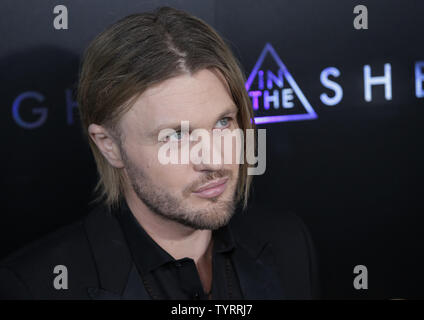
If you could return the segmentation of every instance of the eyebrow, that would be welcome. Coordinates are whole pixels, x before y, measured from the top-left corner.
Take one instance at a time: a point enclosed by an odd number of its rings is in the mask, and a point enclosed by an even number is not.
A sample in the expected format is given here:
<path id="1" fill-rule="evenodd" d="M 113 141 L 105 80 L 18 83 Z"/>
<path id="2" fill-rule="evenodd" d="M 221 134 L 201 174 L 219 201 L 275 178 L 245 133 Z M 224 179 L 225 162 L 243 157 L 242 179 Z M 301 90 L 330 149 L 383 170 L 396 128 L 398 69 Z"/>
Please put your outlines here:
<path id="1" fill-rule="evenodd" d="M 160 124 L 160 125 L 151 131 L 151 136 L 155 136 L 163 129 L 169 128 L 175 130 L 175 131 L 179 131 L 181 127 L 181 121 L 184 121 L 184 119 L 177 122 L 173 122 Z M 217 121 L 230 114 L 239 112 L 238 111 L 238 107 L 234 104 L 233 104 L 229 106 L 222 112 L 217 116 L 216 121 Z"/>

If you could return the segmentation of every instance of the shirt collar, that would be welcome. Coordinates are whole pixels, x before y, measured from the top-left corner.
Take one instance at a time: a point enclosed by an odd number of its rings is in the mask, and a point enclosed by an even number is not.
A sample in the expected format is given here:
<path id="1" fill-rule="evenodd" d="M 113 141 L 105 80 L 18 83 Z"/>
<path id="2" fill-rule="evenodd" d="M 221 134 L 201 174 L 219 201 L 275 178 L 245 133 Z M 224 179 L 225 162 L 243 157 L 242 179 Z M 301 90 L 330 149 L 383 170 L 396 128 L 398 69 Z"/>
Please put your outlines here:
<path id="1" fill-rule="evenodd" d="M 176 260 L 153 240 L 139 223 L 131 211 L 125 199 L 123 200 L 117 213 L 117 217 L 120 223 L 126 238 L 128 245 L 133 257 L 134 261 L 142 274 L 148 273 L 165 264 Z M 212 232 L 212 236 L 214 241 L 213 251 L 217 253 L 227 253 L 232 251 L 235 247 L 235 242 L 230 227 L 226 225 Z"/>
<path id="2" fill-rule="evenodd" d="M 137 220 L 131 211 L 126 201 L 123 200 L 117 215 L 126 238 L 132 255 L 135 262 L 141 273 L 147 273 L 162 265 L 174 260 L 176 260 L 157 244 L 147 233 Z"/>

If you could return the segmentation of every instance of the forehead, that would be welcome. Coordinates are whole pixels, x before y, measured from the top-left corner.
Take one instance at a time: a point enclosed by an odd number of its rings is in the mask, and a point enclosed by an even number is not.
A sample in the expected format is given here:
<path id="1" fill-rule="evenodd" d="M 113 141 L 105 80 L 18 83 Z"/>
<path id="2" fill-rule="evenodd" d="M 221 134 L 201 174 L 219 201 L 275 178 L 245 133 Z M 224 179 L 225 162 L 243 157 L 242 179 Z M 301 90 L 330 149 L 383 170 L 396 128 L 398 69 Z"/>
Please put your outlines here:
<path id="1" fill-rule="evenodd" d="M 182 121 L 190 121 L 190 127 L 205 127 L 209 126 L 211 121 L 216 121 L 216 117 L 228 110 L 236 110 L 233 100 L 222 76 L 207 69 L 204 69 L 192 75 L 186 74 L 169 79 L 159 84 L 148 89 L 138 98 L 133 106 L 124 116 L 122 120 L 123 128 L 132 131 L 136 130 L 139 133 L 150 133 L 159 128 L 167 128 L 167 125 L 178 123 Z"/>

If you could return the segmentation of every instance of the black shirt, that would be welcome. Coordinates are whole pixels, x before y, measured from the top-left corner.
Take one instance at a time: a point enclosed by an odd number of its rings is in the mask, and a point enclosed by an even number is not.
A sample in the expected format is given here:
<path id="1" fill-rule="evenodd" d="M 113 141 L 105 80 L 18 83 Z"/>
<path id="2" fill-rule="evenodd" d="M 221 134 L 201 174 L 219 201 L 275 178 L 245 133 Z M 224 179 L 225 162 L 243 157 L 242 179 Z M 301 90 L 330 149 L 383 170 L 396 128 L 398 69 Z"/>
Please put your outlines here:
<path id="1" fill-rule="evenodd" d="M 132 257 L 146 289 L 152 299 L 197 299 L 204 300 L 209 298 L 208 293 L 204 292 L 194 260 L 188 257 L 176 260 L 162 248 L 152 239 L 138 222 L 124 199 L 117 216 L 126 238 Z M 211 233 L 214 241 L 212 257 L 212 280 L 211 299 L 242 299 L 243 297 L 240 286 L 232 261 L 232 254 L 237 248 L 229 226 L 225 226 Z"/>

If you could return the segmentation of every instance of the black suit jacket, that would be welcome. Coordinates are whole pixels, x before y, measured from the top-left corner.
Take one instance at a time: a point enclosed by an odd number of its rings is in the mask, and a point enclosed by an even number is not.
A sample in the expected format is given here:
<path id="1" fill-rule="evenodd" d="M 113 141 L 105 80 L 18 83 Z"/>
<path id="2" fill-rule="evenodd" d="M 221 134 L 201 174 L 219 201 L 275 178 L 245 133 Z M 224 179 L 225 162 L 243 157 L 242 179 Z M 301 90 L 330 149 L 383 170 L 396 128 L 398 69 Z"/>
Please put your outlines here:
<path id="1" fill-rule="evenodd" d="M 14 253 L 0 263 L 0 299 L 150 299 L 134 264 L 118 221 L 104 206 L 99 206 L 84 218 L 49 235 Z M 237 245 L 234 255 L 234 264 L 245 299 L 311 299 L 319 297 L 317 264 L 314 247 L 309 234 L 301 220 L 295 215 L 290 213 L 280 214 L 273 214 L 266 211 L 254 213 L 240 212 L 229 223 Z M 68 289 L 55 289 L 53 282 L 56 276 L 53 272 L 56 265 L 65 265 L 68 271 Z"/>

